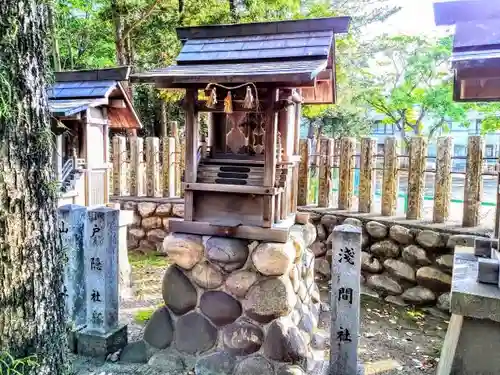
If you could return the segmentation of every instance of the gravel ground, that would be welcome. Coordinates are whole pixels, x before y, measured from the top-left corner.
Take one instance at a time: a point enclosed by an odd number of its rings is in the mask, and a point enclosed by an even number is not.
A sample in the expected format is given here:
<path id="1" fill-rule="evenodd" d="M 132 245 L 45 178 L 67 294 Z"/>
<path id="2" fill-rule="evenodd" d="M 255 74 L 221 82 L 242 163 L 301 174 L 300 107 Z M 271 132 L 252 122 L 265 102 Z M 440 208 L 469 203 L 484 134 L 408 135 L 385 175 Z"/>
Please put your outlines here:
<path id="1" fill-rule="evenodd" d="M 359 349 L 360 360 L 365 364 L 365 374 L 397 375 L 418 375 L 435 373 L 437 362 L 447 326 L 447 316 L 432 308 L 426 312 L 408 307 L 399 307 L 363 294 L 361 310 L 361 333 Z M 162 302 L 161 295 L 161 280 L 166 265 L 159 262 L 133 262 L 134 283 L 136 300 L 124 301 L 121 306 L 120 317 L 121 322 L 128 324 L 129 343 L 141 339 L 144 325 L 136 322 L 133 317 L 140 311 L 153 308 Z M 189 371 L 179 374 L 166 373 L 145 365 L 129 365 L 100 361 L 95 359 L 72 355 L 73 374 L 78 375 L 182 375 L 193 374 Z M 326 285 L 322 290 L 322 299 L 328 302 L 328 291 Z M 328 322 L 324 322 L 320 328 L 329 329 Z"/>

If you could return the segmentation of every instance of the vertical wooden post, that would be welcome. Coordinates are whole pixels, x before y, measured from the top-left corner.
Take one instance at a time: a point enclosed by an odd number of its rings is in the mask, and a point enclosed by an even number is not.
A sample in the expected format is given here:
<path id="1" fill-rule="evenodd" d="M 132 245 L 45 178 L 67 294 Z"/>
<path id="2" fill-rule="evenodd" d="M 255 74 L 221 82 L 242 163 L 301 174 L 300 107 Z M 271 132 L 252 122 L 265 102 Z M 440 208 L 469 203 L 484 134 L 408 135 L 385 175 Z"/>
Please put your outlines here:
<path id="1" fill-rule="evenodd" d="M 175 192 L 176 184 L 176 160 L 178 160 L 175 147 L 176 145 L 174 137 L 169 137 L 164 140 L 164 154 L 163 156 L 164 160 L 163 164 L 164 182 L 164 188 L 163 192 L 165 197 L 172 197 L 176 195 L 176 190 Z"/>
<path id="2" fill-rule="evenodd" d="M 356 147 L 356 142 L 355 138 L 346 138 L 341 138 L 340 147 L 339 183 L 339 199 L 338 203 L 339 209 L 348 210 L 352 207 L 352 203 L 354 195 L 354 174 L 355 162 L 354 158 Z"/>
<path id="3" fill-rule="evenodd" d="M 156 137 L 146 137 L 146 156 L 147 196 L 152 197 L 160 197 L 161 195 L 160 179 L 159 166 L 159 139 Z"/>
<path id="4" fill-rule="evenodd" d="M 409 160 L 408 183 L 408 201 L 406 218 L 415 220 L 422 218 L 424 200 L 425 178 L 427 147 L 426 140 L 422 137 L 412 137 L 410 141 Z"/>
<path id="5" fill-rule="evenodd" d="M 126 184 L 127 184 L 126 170 L 124 165 L 126 161 L 126 141 L 125 137 L 121 136 L 115 136 L 112 141 L 113 147 L 113 180 L 114 195 L 119 196 L 123 196 L 127 190 Z"/>
<path id="6" fill-rule="evenodd" d="M 277 158 L 276 151 L 278 127 L 278 117 L 274 107 L 275 102 L 279 96 L 279 90 L 271 90 L 271 94 L 267 99 L 265 140 L 264 158 L 265 162 L 264 167 L 264 187 L 274 187 L 276 182 L 276 166 Z M 275 196 L 264 196 L 264 204 L 263 227 L 271 227 L 273 223 L 275 204 Z"/>
<path id="7" fill-rule="evenodd" d="M 319 207 L 331 207 L 332 183 L 333 183 L 332 176 L 332 169 L 333 147 L 333 139 L 325 138 L 320 138 L 320 159 L 319 171 L 318 204 Z"/>
<path id="8" fill-rule="evenodd" d="M 437 141 L 437 151 L 436 164 L 435 185 L 434 202 L 433 217 L 433 221 L 436 223 L 443 223 L 448 219 L 451 196 L 452 174 L 451 176 L 452 165 L 453 138 L 448 136 L 446 137 L 439 137 Z"/>
<path id="9" fill-rule="evenodd" d="M 361 140 L 360 163 L 359 199 L 359 205 L 358 210 L 362 213 L 369 213 L 372 211 L 373 199 L 373 191 L 374 173 L 376 146 L 376 139 L 364 138 Z"/>
<path id="10" fill-rule="evenodd" d="M 482 178 L 482 166 L 484 146 L 484 141 L 481 136 L 469 136 L 468 141 L 467 155 L 466 174 L 464 192 L 463 218 L 462 225 L 465 227 L 473 227 L 479 225 L 479 210 L 481 202 Z"/>
<path id="11" fill-rule="evenodd" d="M 177 182 L 179 186 L 179 194 L 177 194 L 181 197 L 184 197 L 184 188 L 182 185 L 182 179 L 184 175 L 184 183 L 185 181 L 185 176 L 186 166 L 185 162 L 186 150 L 186 140 L 184 139 L 179 139 L 178 143 L 179 147 L 179 154 L 178 152 L 179 160 L 178 167 Z"/>
<path id="12" fill-rule="evenodd" d="M 130 188 L 132 196 L 144 196 L 144 179 L 143 156 L 143 139 L 138 137 L 132 137 L 130 140 Z"/>
<path id="13" fill-rule="evenodd" d="M 383 216 L 392 216 L 396 215 L 398 191 L 398 164 L 399 164 L 397 156 L 397 141 L 395 137 L 389 137 L 385 139 L 384 156 L 384 165 L 382 189 L 382 205 L 381 212 Z"/>
<path id="14" fill-rule="evenodd" d="M 198 115 L 195 107 L 195 103 L 197 98 L 197 89 L 187 89 L 186 92 L 185 103 L 186 107 L 185 112 L 185 151 L 184 155 L 185 165 L 185 183 L 195 183 L 197 176 L 197 156 L 199 132 L 199 128 Z M 193 192 L 189 190 L 184 192 L 185 202 L 185 212 L 184 219 L 187 221 L 192 221 L 194 212 L 193 201 L 194 201 Z"/>
<path id="15" fill-rule="evenodd" d="M 305 206 L 308 204 L 309 180 L 309 159 L 311 147 L 310 140 L 308 139 L 300 139 L 300 163 L 298 169 L 298 187 L 297 206 Z"/>

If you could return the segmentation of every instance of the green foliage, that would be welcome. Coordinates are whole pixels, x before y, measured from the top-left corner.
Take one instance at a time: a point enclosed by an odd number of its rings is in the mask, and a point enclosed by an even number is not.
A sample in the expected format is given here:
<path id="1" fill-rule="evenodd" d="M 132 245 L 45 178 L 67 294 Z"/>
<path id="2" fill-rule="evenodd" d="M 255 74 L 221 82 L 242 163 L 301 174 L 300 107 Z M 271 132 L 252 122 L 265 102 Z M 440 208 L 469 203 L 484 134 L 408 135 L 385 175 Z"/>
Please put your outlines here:
<path id="1" fill-rule="evenodd" d="M 134 319 L 137 323 L 142 324 L 144 324 L 148 322 L 151 318 L 151 317 L 156 310 L 164 306 L 164 304 L 163 304 L 158 305 L 158 306 L 141 310 L 140 310 L 135 314 Z"/>
<path id="2" fill-rule="evenodd" d="M 0 355 L 0 375 L 23 375 L 33 373 L 31 372 L 39 366 L 36 356 L 31 356 L 19 359 L 15 359 L 10 354 L 6 352 L 2 352 Z"/>
<path id="3" fill-rule="evenodd" d="M 339 106 L 334 105 L 330 106 L 305 106 L 303 114 L 309 127 L 313 127 L 318 136 L 325 135 L 333 138 L 348 137 L 359 137 L 364 136 L 370 133 L 373 122 L 362 113 L 346 106 Z"/>

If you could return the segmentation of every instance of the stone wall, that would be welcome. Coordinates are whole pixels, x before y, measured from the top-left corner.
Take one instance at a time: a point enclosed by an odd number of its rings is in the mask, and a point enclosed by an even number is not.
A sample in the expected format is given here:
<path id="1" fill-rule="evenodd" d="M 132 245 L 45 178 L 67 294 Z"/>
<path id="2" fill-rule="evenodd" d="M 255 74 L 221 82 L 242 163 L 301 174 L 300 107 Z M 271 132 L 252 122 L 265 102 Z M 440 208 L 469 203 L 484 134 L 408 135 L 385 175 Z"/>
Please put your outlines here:
<path id="1" fill-rule="evenodd" d="M 129 210 L 134 211 L 134 218 L 133 223 L 128 230 L 128 248 L 132 250 L 136 249 L 140 251 L 146 252 L 154 250 L 161 250 L 161 245 L 164 239 L 169 232 L 169 222 L 173 220 L 182 220 L 184 213 L 184 204 L 182 199 L 160 198 L 146 198 L 131 197 L 112 200 L 115 203 L 119 203 L 122 210 Z"/>
<path id="2" fill-rule="evenodd" d="M 343 223 L 361 226 L 363 231 L 362 260 L 362 285 L 375 292 L 386 301 L 400 305 L 410 304 L 415 305 L 435 305 L 443 311 L 448 311 L 454 248 L 458 245 L 473 246 L 477 234 L 457 234 L 445 229 L 426 229 L 426 225 L 406 225 L 393 221 L 359 217 L 357 218 L 312 211 L 297 214 L 299 222 L 303 214 L 306 221 L 308 216 L 317 230 L 317 239 L 310 248 L 315 255 L 315 273 L 326 282 L 331 276 L 331 261 L 332 255 L 330 234 L 335 226 Z"/>
<path id="3" fill-rule="evenodd" d="M 321 305 L 319 289 L 315 282 L 314 267 L 314 255 L 309 247 L 316 239 L 316 229 L 311 223 L 293 226 L 289 241 L 284 244 L 176 233 L 168 235 L 164 240 L 163 249 L 173 263 L 166 271 L 162 283 L 165 306 L 155 311 L 144 332 L 144 341 L 158 351 L 150 358 L 149 362 L 163 361 L 167 358 L 176 358 L 184 364 L 195 363 L 195 374 L 245 375 L 250 374 L 270 375 L 302 374 L 323 364 L 325 346 L 328 340 L 328 334 L 317 329 L 318 320 L 327 313 L 327 306 Z"/>

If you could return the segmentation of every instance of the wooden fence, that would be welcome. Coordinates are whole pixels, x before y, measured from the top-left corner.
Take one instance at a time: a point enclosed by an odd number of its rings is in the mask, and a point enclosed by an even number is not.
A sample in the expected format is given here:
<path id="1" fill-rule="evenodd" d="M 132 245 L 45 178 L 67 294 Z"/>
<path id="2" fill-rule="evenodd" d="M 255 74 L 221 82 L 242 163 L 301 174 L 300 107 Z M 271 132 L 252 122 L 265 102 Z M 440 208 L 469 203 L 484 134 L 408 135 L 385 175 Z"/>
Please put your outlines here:
<path id="1" fill-rule="evenodd" d="M 396 137 L 386 137 L 382 153 L 377 153 L 376 141 L 371 138 L 364 138 L 358 141 L 353 138 L 343 138 L 339 140 L 320 138 L 318 151 L 313 151 L 310 140 L 300 140 L 300 152 L 298 204 L 302 206 L 315 204 L 319 207 L 340 209 L 363 213 L 379 213 L 383 216 L 394 216 L 401 213 L 401 207 L 407 219 L 419 220 L 423 219 L 424 203 L 424 191 L 430 176 L 434 175 L 433 180 L 434 187 L 432 196 L 428 200 L 432 200 L 432 223 L 444 223 L 456 214 L 449 211 L 452 200 L 452 175 L 460 175 L 463 181 L 462 227 L 478 227 L 480 215 L 482 180 L 487 175 L 497 183 L 498 175 L 495 158 L 484 158 L 484 139 L 479 136 L 468 136 L 467 156 L 453 156 L 453 137 L 440 137 L 437 141 L 435 155 L 429 157 L 427 153 L 427 141 L 422 137 L 412 137 L 404 149 L 409 151 L 402 153 Z M 184 170 L 184 141 L 177 136 L 160 138 L 150 137 L 146 138 L 115 136 L 112 141 L 112 153 L 113 177 L 110 183 L 112 196 L 182 197 L 181 181 Z M 403 208 L 398 202 L 400 197 L 399 178 L 403 175 L 407 176 L 407 186 Z M 464 165 L 463 171 L 453 171 L 452 164 L 458 162 Z M 494 196 L 495 220 L 498 216 L 496 190 Z M 491 168 L 483 168 L 486 161 Z M 375 205 L 375 196 L 381 201 Z M 310 194 L 314 185 L 315 194 Z M 376 192 L 376 184 L 380 185 Z"/>
<path id="2" fill-rule="evenodd" d="M 467 156 L 453 156 L 453 137 L 441 137 L 437 140 L 435 156 L 428 157 L 426 139 L 422 137 L 412 137 L 407 145 L 408 153 L 401 154 L 397 139 L 393 137 L 387 137 L 384 142 L 383 153 L 377 154 L 376 141 L 370 138 L 363 138 L 359 142 L 353 138 L 344 138 L 337 140 L 322 138 L 319 145 L 319 153 L 313 151 L 310 140 L 301 140 L 300 146 L 301 160 L 300 170 L 301 178 L 301 185 L 299 189 L 298 204 L 302 206 L 315 204 L 319 207 L 335 207 L 341 210 L 349 210 L 353 211 L 353 203 L 357 198 L 357 207 L 354 211 L 362 213 L 379 213 L 383 216 L 393 216 L 397 214 L 399 190 L 398 182 L 401 174 L 407 175 L 407 188 L 404 211 L 406 219 L 415 220 L 423 220 L 424 195 L 426 176 L 434 174 L 434 183 L 432 217 L 432 223 L 446 223 L 450 218 L 450 208 L 452 189 L 452 175 L 459 175 L 463 177 L 463 213 L 461 225 L 465 227 L 474 227 L 479 225 L 482 185 L 484 176 L 494 180 L 497 185 L 498 175 L 495 158 L 484 157 L 484 139 L 480 136 L 468 136 Z M 380 201 L 380 210 L 374 207 L 376 173 L 381 178 Z M 461 160 L 465 163 L 465 171 L 452 171 L 452 162 Z M 338 177 L 338 188 L 332 188 L 333 173 Z M 317 184 L 316 195 L 311 196 L 311 184 Z M 435 166 L 428 167 L 429 160 L 435 160 Z M 496 208 L 498 196 L 495 189 L 494 199 Z M 337 191 L 335 203 L 333 191 Z M 498 220 L 498 208 L 494 220 Z M 355 172 L 357 178 L 354 184 Z"/>

